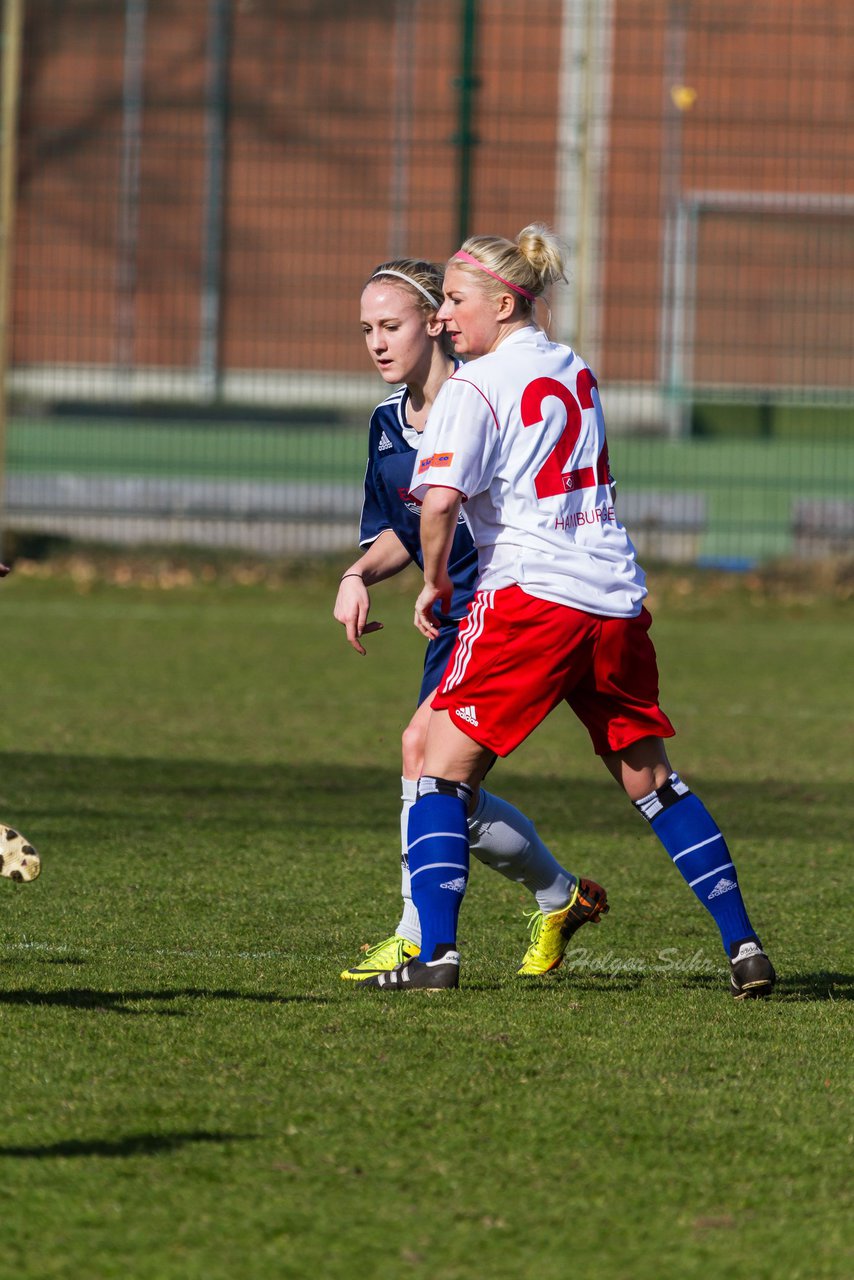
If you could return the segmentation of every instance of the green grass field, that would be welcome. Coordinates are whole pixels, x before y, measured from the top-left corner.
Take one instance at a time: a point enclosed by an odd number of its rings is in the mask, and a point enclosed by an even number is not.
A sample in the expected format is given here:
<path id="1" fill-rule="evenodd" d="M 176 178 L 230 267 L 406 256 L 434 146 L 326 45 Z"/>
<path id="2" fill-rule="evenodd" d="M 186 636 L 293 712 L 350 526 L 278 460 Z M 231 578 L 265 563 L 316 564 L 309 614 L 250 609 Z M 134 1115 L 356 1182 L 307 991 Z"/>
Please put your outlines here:
<path id="1" fill-rule="evenodd" d="M 683 577 L 654 604 L 664 703 L 680 729 L 672 757 L 729 832 L 750 910 L 783 978 L 771 1003 L 732 1002 L 716 931 L 648 832 L 592 757 L 580 727 L 560 712 L 491 777 L 494 788 L 529 811 L 561 860 L 606 884 L 613 908 L 600 927 L 579 933 L 573 961 L 549 979 L 525 984 L 513 974 L 526 945 L 521 891 L 476 865 L 462 915 L 463 989 L 440 996 L 381 997 L 338 980 L 362 944 L 389 933 L 397 918 L 398 740 L 416 688 L 421 642 L 409 623 L 415 580 L 376 591 L 375 615 L 387 623 L 360 660 L 331 620 L 332 573 L 286 574 L 278 585 L 134 585 L 120 587 L 83 573 L 39 579 L 20 570 L 0 586 L 5 679 L 0 765 L 0 818 L 21 827 L 43 853 L 44 875 L 31 886 L 0 881 L 2 1280 L 340 1280 L 354 1276 L 380 1280 L 588 1280 L 814 1280 L 850 1276 L 850 1085 L 852 752 L 851 605 L 825 597 L 761 599 L 747 584 L 716 592 Z"/>
<path id="2" fill-rule="evenodd" d="M 746 562 L 790 555 L 792 549 L 793 505 L 797 499 L 849 499 L 854 489 L 854 435 L 851 430 L 851 412 L 814 410 L 816 431 L 795 433 L 797 418 L 793 410 L 777 410 L 775 436 L 761 439 L 750 426 L 755 407 L 715 406 L 705 415 L 713 425 L 706 435 L 682 441 L 618 436 L 611 440 L 612 463 L 621 493 L 675 492 L 705 495 L 708 510 L 707 527 L 698 540 L 697 555 L 708 562 Z M 288 425 L 252 422 L 194 423 L 98 418 L 19 419 L 10 425 L 7 463 L 10 474 L 33 473 L 292 482 L 361 484 L 364 473 L 364 426 Z M 741 435 L 727 435 L 723 428 L 730 417 L 741 429 Z"/>

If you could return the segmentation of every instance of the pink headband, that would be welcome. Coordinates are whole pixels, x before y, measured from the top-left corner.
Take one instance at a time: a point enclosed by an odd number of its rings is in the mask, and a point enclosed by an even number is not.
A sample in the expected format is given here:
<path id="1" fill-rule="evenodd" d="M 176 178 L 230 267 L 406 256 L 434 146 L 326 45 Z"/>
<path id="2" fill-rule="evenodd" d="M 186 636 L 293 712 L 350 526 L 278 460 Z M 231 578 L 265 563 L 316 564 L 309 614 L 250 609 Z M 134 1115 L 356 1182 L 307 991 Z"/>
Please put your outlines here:
<path id="1" fill-rule="evenodd" d="M 509 288 L 532 302 L 536 302 L 536 295 L 521 287 L 512 283 L 487 267 L 475 257 L 466 251 L 461 250 L 454 254 L 454 259 L 460 259 L 476 266 Z"/>

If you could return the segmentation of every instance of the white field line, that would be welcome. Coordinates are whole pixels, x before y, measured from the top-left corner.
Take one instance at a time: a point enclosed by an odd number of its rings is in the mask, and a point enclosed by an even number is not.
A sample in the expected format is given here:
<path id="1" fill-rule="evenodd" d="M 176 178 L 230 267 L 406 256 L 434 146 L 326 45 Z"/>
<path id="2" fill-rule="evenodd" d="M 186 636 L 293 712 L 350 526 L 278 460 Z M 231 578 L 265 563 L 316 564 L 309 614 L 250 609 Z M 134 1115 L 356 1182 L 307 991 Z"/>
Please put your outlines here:
<path id="1" fill-rule="evenodd" d="M 286 958 L 292 953 L 286 950 L 249 951 L 214 948 L 148 948 L 140 946 L 127 946 L 108 944 L 97 948 L 28 940 L 0 944 L 0 953 L 34 952 L 47 955 L 64 955 L 88 957 L 112 954 L 128 956 L 159 956 L 208 959 L 229 958 L 257 960 Z"/>

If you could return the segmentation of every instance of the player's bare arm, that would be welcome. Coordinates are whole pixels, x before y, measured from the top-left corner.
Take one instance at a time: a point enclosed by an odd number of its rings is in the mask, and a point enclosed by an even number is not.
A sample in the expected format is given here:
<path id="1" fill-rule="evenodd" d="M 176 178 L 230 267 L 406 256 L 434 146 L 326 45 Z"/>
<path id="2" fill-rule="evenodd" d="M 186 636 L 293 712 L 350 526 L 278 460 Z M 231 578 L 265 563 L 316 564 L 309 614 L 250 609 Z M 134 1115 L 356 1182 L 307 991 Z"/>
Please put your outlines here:
<path id="1" fill-rule="evenodd" d="M 11 566 L 8 566 L 0 562 L 0 578 L 4 577 L 11 572 Z"/>
<path id="2" fill-rule="evenodd" d="M 447 611 L 450 607 L 453 585 L 447 571 L 448 560 L 453 542 L 461 506 L 462 495 L 458 490 L 438 486 L 427 489 L 421 509 L 421 538 L 424 567 L 424 585 L 416 601 L 414 623 L 417 629 L 430 640 L 439 635 L 433 607 L 440 601 Z"/>
<path id="3" fill-rule="evenodd" d="M 361 636 L 381 630 L 384 624 L 380 621 L 368 622 L 370 596 L 368 588 L 398 573 L 411 562 L 411 557 L 394 532 L 386 529 L 373 542 L 363 556 L 347 569 L 341 579 L 333 612 L 335 619 L 345 627 L 347 641 L 362 657 L 367 653 L 361 642 Z"/>

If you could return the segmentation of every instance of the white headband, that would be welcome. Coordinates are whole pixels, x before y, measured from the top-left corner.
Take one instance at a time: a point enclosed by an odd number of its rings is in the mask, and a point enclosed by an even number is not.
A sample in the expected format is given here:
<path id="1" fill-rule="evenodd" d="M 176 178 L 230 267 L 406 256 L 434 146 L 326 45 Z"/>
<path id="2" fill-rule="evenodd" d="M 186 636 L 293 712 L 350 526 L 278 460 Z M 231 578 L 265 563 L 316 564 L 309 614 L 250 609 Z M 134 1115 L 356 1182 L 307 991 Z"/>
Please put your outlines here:
<path id="1" fill-rule="evenodd" d="M 382 276 L 394 276 L 404 281 L 419 291 L 430 303 L 437 310 L 441 305 L 441 299 L 438 299 L 428 291 L 425 287 L 404 273 L 394 269 L 381 269 L 370 278 L 374 280 Z"/>

